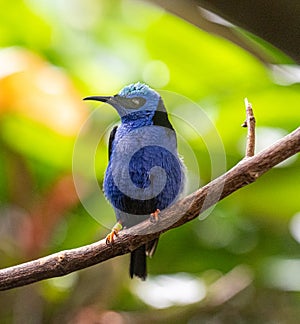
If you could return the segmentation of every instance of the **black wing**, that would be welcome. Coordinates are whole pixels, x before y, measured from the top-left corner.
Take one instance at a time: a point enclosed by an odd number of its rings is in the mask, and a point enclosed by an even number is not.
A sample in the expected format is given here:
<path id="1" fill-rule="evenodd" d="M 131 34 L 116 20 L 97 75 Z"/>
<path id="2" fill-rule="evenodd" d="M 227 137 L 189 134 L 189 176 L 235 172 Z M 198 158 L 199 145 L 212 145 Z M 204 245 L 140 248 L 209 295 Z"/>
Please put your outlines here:
<path id="1" fill-rule="evenodd" d="M 112 144 L 114 140 L 115 136 L 118 126 L 115 126 L 112 130 L 110 134 L 109 141 L 109 145 L 108 150 L 109 156 L 108 154 L 109 159 L 109 161 L 112 153 Z"/>

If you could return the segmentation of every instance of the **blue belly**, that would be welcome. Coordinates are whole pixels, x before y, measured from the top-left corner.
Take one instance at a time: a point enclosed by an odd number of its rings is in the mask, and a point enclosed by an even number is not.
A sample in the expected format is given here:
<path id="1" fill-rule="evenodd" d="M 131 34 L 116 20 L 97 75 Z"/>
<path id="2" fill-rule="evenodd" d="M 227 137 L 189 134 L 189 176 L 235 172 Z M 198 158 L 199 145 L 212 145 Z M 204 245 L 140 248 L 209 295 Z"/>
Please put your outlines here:
<path id="1" fill-rule="evenodd" d="M 153 212 L 157 209 L 163 210 L 172 204 L 178 197 L 183 187 L 183 180 L 184 180 L 182 163 L 175 152 L 175 154 L 160 146 L 150 145 L 144 147 L 139 150 L 132 156 L 128 165 L 123 165 L 115 162 L 112 156 L 105 174 L 104 185 L 104 191 L 107 198 L 115 208 L 125 213 L 136 215 L 147 215 Z M 123 168 L 127 168 L 129 173 L 132 184 L 127 185 L 135 186 L 136 190 L 145 189 L 145 196 L 137 199 L 121 191 L 116 184 L 120 179 L 113 179 L 113 167 Z M 161 191 L 154 197 L 148 198 L 149 195 L 146 195 L 146 189 L 152 186 L 155 192 L 156 184 L 152 178 L 150 171 L 155 166 L 162 168 L 165 172 L 165 183 Z"/>

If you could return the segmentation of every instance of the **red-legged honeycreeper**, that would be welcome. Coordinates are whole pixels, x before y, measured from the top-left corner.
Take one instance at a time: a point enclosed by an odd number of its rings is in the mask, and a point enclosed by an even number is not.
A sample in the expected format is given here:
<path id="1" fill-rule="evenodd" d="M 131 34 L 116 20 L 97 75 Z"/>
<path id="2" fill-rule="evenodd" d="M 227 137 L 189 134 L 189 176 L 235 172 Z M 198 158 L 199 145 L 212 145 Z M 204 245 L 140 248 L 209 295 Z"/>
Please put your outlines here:
<path id="1" fill-rule="evenodd" d="M 88 100 L 95 100 L 107 103 L 114 107 L 121 118 L 121 124 L 112 129 L 109 140 L 109 161 L 104 180 L 104 191 L 105 195 L 114 208 L 117 219 L 117 223 L 107 237 L 107 243 L 113 243 L 114 235 L 124 227 L 129 228 L 141 222 L 151 216 L 157 220 L 159 211 L 163 210 L 176 202 L 182 192 L 184 185 L 184 165 L 177 152 L 177 143 L 176 134 L 169 120 L 167 112 L 161 97 L 158 93 L 143 83 L 136 83 L 125 87 L 115 96 L 92 96 L 83 99 Z M 131 252 L 130 269 L 130 277 L 137 276 L 145 281 L 147 275 L 146 260 L 146 255 L 152 256 L 156 249 L 158 238 Z"/>

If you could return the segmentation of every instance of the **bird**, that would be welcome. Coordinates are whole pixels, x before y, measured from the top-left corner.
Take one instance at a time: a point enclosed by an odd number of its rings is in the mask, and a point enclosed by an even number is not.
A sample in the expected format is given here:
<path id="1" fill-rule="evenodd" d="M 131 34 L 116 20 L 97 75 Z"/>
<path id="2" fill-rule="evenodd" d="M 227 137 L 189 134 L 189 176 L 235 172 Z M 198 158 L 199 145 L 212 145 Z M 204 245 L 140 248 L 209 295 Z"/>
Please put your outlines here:
<path id="1" fill-rule="evenodd" d="M 159 93 L 143 83 L 139 82 L 125 86 L 118 94 L 111 96 L 89 96 L 83 100 L 94 100 L 106 103 L 114 107 L 121 119 L 121 123 L 113 128 L 109 136 L 108 151 L 108 165 L 104 175 L 103 188 L 105 196 L 113 207 L 117 221 L 112 230 L 106 237 L 106 244 L 113 244 L 115 236 L 124 228 L 129 228 L 148 219 L 154 222 L 159 221 L 159 213 L 173 204 L 180 198 L 184 189 L 185 179 L 185 168 L 182 157 L 178 155 L 176 133 L 171 123 L 162 98 Z M 136 277 L 145 280 L 147 276 L 146 256 L 152 257 L 156 249 L 158 242 L 157 238 L 131 252 L 129 272 L 131 278 Z"/>

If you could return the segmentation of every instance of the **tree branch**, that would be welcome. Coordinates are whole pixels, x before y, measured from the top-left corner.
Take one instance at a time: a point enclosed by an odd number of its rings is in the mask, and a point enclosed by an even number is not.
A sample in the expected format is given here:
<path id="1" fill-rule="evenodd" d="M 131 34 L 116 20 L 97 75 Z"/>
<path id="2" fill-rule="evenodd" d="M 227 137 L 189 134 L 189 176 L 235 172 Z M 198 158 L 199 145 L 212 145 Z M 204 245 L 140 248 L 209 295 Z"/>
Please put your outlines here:
<path id="1" fill-rule="evenodd" d="M 13 288 L 22 286 L 45 279 L 61 276 L 91 266 L 120 255 L 125 254 L 152 240 L 170 229 L 178 227 L 195 218 L 202 212 L 237 190 L 253 182 L 258 178 L 277 164 L 296 154 L 300 151 L 300 127 L 293 132 L 283 138 L 268 148 L 254 156 L 245 158 L 230 170 L 224 174 L 185 198 L 181 200 L 168 209 L 161 212 L 158 223 L 154 224 L 147 220 L 131 228 L 121 231 L 112 246 L 106 245 L 104 239 L 95 243 L 77 248 L 63 251 L 15 266 L 0 270 L 0 290 L 7 290 Z"/>

